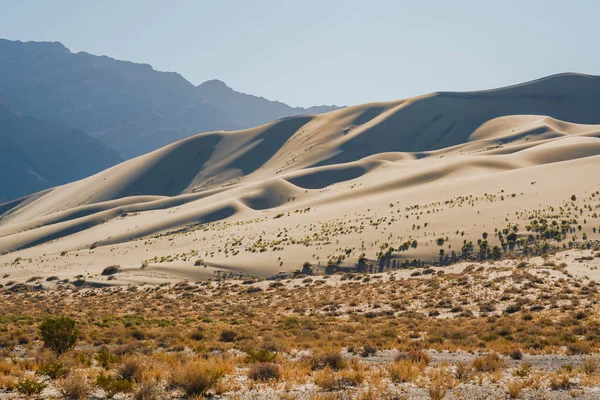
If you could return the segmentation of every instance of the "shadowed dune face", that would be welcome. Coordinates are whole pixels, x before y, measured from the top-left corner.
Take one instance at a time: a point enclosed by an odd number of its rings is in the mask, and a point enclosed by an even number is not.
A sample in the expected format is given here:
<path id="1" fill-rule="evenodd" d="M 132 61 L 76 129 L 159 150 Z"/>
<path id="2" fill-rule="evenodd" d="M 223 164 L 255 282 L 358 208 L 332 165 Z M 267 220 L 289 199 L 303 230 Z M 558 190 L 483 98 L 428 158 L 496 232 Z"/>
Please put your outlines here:
<path id="1" fill-rule="evenodd" d="M 214 152 L 214 149 L 223 136 L 219 134 L 197 136 L 190 140 L 177 143 L 170 151 L 161 152 L 150 162 L 144 163 L 136 171 L 129 174 L 127 185 L 123 185 L 120 189 L 112 193 L 110 197 L 117 198 L 146 195 L 174 196 L 183 193 Z"/>
<path id="2" fill-rule="evenodd" d="M 384 114 L 380 107 L 369 107 L 358 118 L 363 125 L 377 116 L 382 118 L 376 123 L 363 130 L 359 130 L 341 145 L 340 153 L 326 160 L 320 161 L 319 165 L 330 164 L 352 161 L 357 152 L 362 157 L 372 154 L 390 151 L 415 152 L 436 150 L 467 142 L 475 131 L 487 122 L 500 117 L 516 115 L 529 115 L 548 116 L 562 121 L 580 124 L 600 124 L 600 115 L 597 111 L 597 106 L 600 102 L 600 78 L 594 77 L 565 75 L 509 88 L 491 91 L 467 93 L 439 93 L 414 99 Z"/>
<path id="3" fill-rule="evenodd" d="M 337 183 L 355 179 L 365 174 L 369 170 L 361 165 L 355 166 L 347 165 L 342 165 L 342 166 L 319 168 L 312 170 L 307 170 L 304 174 L 294 177 L 288 179 L 289 182 L 302 188 L 309 189 L 322 189 Z"/>
<path id="4" fill-rule="evenodd" d="M 439 93 L 400 101 L 352 107 L 322 115 L 291 117 L 249 130 L 199 134 L 79 181 L 0 206 L 0 254 L 0 268 L 18 255 L 38 260 L 39 265 L 63 266 L 61 258 L 47 256 L 67 250 L 79 253 L 79 261 L 98 268 L 108 262 L 132 266 L 158 255 L 202 249 L 208 262 L 232 270 L 249 272 L 294 269 L 309 257 L 314 264 L 324 263 L 342 249 L 351 257 L 357 258 L 359 248 L 372 258 L 384 242 L 416 240 L 423 244 L 412 250 L 411 257 L 436 257 L 440 248 L 433 239 L 441 236 L 458 249 L 468 236 L 505 228 L 506 221 L 522 227 L 528 224 L 528 213 L 542 212 L 540 208 L 562 205 L 563 209 L 575 209 L 565 203 L 573 193 L 584 198 L 576 210 L 588 210 L 579 234 L 592 237 L 600 232 L 600 218 L 594 213 L 600 179 L 594 172 L 600 167 L 600 115 L 596 111 L 600 96 L 597 77 L 563 75 L 499 90 L 469 93 Z M 469 207 L 455 206 L 469 197 Z M 229 242 L 241 247 L 224 251 Z M 162 274 L 166 265 L 157 265 Z"/>

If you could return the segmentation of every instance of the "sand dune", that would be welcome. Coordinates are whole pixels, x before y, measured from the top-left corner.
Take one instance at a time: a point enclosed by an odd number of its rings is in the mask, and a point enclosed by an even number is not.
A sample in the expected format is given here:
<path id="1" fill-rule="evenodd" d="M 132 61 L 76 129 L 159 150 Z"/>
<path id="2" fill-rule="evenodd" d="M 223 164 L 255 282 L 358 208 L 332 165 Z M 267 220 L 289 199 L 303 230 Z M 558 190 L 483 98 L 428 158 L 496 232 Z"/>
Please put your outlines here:
<path id="1" fill-rule="evenodd" d="M 531 215 L 557 214 L 557 207 L 585 221 L 574 235 L 599 240 L 598 202 L 600 155 L 600 118 L 596 105 L 600 99 L 600 77 L 564 74 L 506 88 L 472 93 L 437 93 L 394 102 L 360 105 L 320 115 L 291 117 L 245 131 L 202 133 L 116 166 L 88 178 L 0 206 L 0 272 L 17 276 L 30 274 L 72 276 L 86 272 L 93 276 L 110 263 L 124 266 L 123 282 L 129 274 L 159 276 L 163 279 L 204 276 L 217 268 L 256 276 L 282 270 L 294 271 L 306 260 L 322 268 L 329 260 L 345 253 L 342 265 L 353 265 L 362 251 L 373 262 L 384 241 L 394 244 L 415 240 L 419 246 L 395 255 L 400 259 L 435 259 L 441 250 L 459 249 L 465 239 L 476 242 L 484 232 L 492 233 L 509 225 L 520 225 L 520 237 Z M 202 257 L 208 269 L 199 272 L 193 261 Z M 489 245 L 501 243 L 495 234 Z M 443 236 L 443 246 L 436 241 Z"/>

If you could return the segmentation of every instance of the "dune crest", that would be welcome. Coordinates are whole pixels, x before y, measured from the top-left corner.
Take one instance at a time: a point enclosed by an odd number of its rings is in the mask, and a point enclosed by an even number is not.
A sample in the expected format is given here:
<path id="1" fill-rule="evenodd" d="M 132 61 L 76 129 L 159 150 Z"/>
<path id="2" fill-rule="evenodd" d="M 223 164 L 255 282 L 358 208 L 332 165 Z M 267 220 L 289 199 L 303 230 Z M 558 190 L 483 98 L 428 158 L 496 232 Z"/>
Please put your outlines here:
<path id="1" fill-rule="evenodd" d="M 243 131 L 201 133 L 111 168 L 93 176 L 0 206 L 0 259 L 8 270 L 15 257 L 32 260 L 38 273 L 56 269 L 67 275 L 77 265 L 71 254 L 77 254 L 77 262 L 94 272 L 109 263 L 152 266 L 167 276 L 169 255 L 199 251 L 208 265 L 251 274 L 297 269 L 306 260 L 321 266 L 345 251 L 344 263 L 354 263 L 361 252 L 373 259 L 384 242 L 420 242 L 401 257 L 434 259 L 442 249 L 460 248 L 463 240 L 501 229 L 508 223 L 525 226 L 530 215 L 567 203 L 573 194 L 584 202 L 576 206 L 592 210 L 600 179 L 594 172 L 600 165 L 600 117 L 595 106 L 600 100 L 600 77 L 564 73 L 521 85 L 488 91 L 465 93 L 437 93 L 399 101 L 361 105 L 317 115 L 291 117 Z M 600 222 L 591 212 L 580 232 L 596 238 Z M 175 266 L 173 275 L 182 275 Z M 70 256 L 57 256 L 66 251 Z"/>

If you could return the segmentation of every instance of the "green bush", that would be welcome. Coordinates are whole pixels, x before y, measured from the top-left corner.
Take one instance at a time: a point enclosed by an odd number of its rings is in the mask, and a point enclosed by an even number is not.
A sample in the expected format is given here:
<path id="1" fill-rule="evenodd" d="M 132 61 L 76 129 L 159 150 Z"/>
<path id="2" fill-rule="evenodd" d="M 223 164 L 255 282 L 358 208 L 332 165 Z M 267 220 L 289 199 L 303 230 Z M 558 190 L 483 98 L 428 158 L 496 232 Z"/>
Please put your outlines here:
<path id="1" fill-rule="evenodd" d="M 61 378 L 65 378 L 70 370 L 60 361 L 53 359 L 55 360 L 48 360 L 41 363 L 36 372 L 39 375 L 43 376 L 47 376 L 54 380 Z"/>
<path id="2" fill-rule="evenodd" d="M 16 386 L 18 393 L 28 396 L 40 395 L 47 386 L 47 384 L 40 382 L 32 378 L 26 378 L 18 382 Z"/>
<path id="3" fill-rule="evenodd" d="M 41 337 L 44 342 L 45 347 L 49 348 L 57 354 L 62 354 L 74 347 L 79 336 L 79 332 L 76 326 L 75 320 L 64 316 L 53 317 L 49 317 L 43 320 L 39 327 L 39 332 Z"/>
<path id="4" fill-rule="evenodd" d="M 121 271 L 121 267 L 118 265 L 112 265 L 105 268 L 104 269 L 101 274 L 102 276 L 106 276 L 115 274 Z"/>
<path id="5" fill-rule="evenodd" d="M 247 351 L 247 361 L 253 363 L 270 363 L 274 362 L 277 356 L 277 353 L 271 352 L 267 349 L 262 349 L 254 350 L 252 349 Z"/>
<path id="6" fill-rule="evenodd" d="M 119 377 L 116 378 L 110 375 L 105 375 L 103 371 L 98 376 L 96 380 L 97 386 L 104 390 L 107 398 L 113 398 L 116 394 L 121 393 L 128 393 L 133 391 L 133 381 Z"/>
<path id="7" fill-rule="evenodd" d="M 225 330 L 221 332 L 220 336 L 219 341 L 224 342 L 234 342 L 237 336 L 238 336 L 237 332 L 236 332 L 232 330 Z"/>
<path id="8" fill-rule="evenodd" d="M 110 352 L 106 347 L 102 346 L 98 351 L 95 356 L 96 359 L 99 363 L 104 369 L 108 369 L 110 366 L 112 364 L 120 361 L 120 357 Z"/>

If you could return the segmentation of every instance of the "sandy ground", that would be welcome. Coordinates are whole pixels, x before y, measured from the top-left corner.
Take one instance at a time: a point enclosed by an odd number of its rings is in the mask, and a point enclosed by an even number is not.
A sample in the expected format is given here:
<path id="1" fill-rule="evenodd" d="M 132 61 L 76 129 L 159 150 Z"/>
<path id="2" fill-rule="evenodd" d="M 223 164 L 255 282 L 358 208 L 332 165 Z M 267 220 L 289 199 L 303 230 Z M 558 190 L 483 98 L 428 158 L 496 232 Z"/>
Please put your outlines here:
<path id="1" fill-rule="evenodd" d="M 322 272 L 328 260 L 343 256 L 342 266 L 354 266 L 362 252 L 374 264 L 381 248 L 416 241 L 416 246 L 393 255 L 397 260 L 410 259 L 437 260 L 440 250 L 460 252 L 464 239 L 475 243 L 487 233 L 490 247 L 501 244 L 497 231 L 517 226 L 519 239 L 531 235 L 525 228 L 533 219 L 568 220 L 572 227 L 559 244 L 600 238 L 599 198 L 600 175 L 594 173 L 600 166 L 600 126 L 561 121 L 543 115 L 554 115 L 568 121 L 588 122 L 594 107 L 584 103 L 557 105 L 552 96 L 557 93 L 586 96 L 592 76 L 566 75 L 509 88 L 469 94 L 434 94 L 395 102 L 366 104 L 321 115 L 288 118 L 245 131 L 199 134 L 79 181 L 0 206 L 0 272 L 20 281 L 37 275 L 72 279 L 79 274 L 93 280 L 108 265 L 119 265 L 124 272 L 118 276 L 121 283 L 154 283 L 211 278 L 218 270 L 251 276 L 267 276 L 280 271 L 294 272 L 307 260 Z M 203 266 L 194 266 L 200 258 Z"/>

